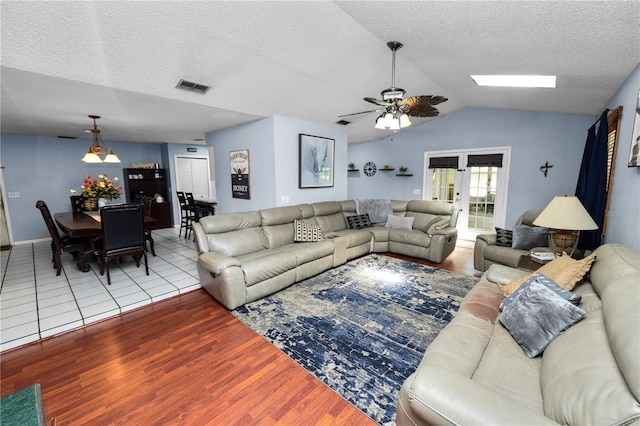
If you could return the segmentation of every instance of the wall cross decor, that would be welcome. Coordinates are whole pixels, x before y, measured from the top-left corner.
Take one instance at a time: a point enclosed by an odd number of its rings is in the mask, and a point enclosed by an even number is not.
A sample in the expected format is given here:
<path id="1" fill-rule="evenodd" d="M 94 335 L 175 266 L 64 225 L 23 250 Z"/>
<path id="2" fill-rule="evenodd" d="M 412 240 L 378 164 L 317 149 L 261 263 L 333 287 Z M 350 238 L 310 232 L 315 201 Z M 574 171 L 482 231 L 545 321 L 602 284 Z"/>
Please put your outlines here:
<path id="1" fill-rule="evenodd" d="M 544 165 L 540 167 L 540 171 L 544 173 L 545 178 L 547 177 L 548 169 L 552 168 L 553 166 L 554 165 L 549 165 L 548 160 Z"/>

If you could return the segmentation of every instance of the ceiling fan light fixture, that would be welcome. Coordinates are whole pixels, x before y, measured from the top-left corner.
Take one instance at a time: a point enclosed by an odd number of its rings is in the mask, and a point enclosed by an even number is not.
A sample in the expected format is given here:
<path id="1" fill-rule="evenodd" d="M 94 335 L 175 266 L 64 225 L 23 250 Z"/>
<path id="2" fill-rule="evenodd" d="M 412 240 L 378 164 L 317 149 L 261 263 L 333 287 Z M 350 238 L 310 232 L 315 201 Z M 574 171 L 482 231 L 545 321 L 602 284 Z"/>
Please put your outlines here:
<path id="1" fill-rule="evenodd" d="M 378 129 L 385 129 L 385 117 L 384 119 L 385 113 L 384 113 L 380 115 L 376 120 L 375 128 Z"/>
<path id="2" fill-rule="evenodd" d="M 407 114 L 403 113 L 404 114 L 401 114 L 399 119 L 400 123 L 400 128 L 404 128 L 408 127 L 412 124 Z"/>
<path id="3" fill-rule="evenodd" d="M 478 86 L 501 87 L 539 88 L 556 88 L 556 75 L 471 75 L 471 77 Z"/>
<path id="4" fill-rule="evenodd" d="M 395 115 L 391 115 L 392 118 L 391 119 L 389 127 L 390 130 L 399 130 L 400 128 L 400 120 Z"/>

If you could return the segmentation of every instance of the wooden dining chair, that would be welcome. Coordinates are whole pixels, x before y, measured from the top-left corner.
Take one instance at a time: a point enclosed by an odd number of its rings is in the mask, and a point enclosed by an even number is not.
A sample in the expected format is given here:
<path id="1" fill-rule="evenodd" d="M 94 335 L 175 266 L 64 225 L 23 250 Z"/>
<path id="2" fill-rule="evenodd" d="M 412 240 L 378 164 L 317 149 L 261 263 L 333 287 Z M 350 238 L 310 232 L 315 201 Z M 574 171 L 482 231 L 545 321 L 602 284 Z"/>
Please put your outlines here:
<path id="1" fill-rule="evenodd" d="M 40 210 L 48 230 L 52 239 L 51 247 L 52 249 L 52 261 L 54 264 L 54 269 L 58 270 L 55 275 L 59 276 L 62 268 L 61 254 L 65 252 L 70 253 L 75 259 L 79 254 L 81 252 L 91 250 L 91 245 L 88 238 L 74 238 L 67 236 L 61 236 L 57 228 L 46 203 L 40 199 L 36 204 L 36 208 Z"/>
<path id="2" fill-rule="evenodd" d="M 86 211 L 84 203 L 85 199 L 85 198 L 79 195 L 73 195 L 71 196 L 70 197 L 71 207 L 71 211 L 75 213 L 80 213 Z"/>
<path id="3" fill-rule="evenodd" d="M 100 209 L 102 236 L 101 246 L 97 251 L 99 259 L 100 269 L 101 276 L 106 268 L 108 285 L 111 285 L 109 267 L 109 261 L 113 259 L 129 256 L 133 256 L 137 267 L 140 267 L 141 258 L 144 257 L 146 275 L 149 275 L 148 263 L 145 240 L 143 210 L 141 204 L 125 204 L 121 205 L 106 206 Z"/>
<path id="4" fill-rule="evenodd" d="M 155 258 L 156 256 L 153 237 L 152 236 L 152 225 L 145 225 L 144 229 L 145 241 L 145 249 L 147 241 L 149 244 L 149 250 Z M 151 217 L 151 211 L 152 205 L 154 201 L 154 198 L 149 196 L 143 196 L 140 203 L 142 205 L 143 211 L 143 215 L 146 216 Z"/>

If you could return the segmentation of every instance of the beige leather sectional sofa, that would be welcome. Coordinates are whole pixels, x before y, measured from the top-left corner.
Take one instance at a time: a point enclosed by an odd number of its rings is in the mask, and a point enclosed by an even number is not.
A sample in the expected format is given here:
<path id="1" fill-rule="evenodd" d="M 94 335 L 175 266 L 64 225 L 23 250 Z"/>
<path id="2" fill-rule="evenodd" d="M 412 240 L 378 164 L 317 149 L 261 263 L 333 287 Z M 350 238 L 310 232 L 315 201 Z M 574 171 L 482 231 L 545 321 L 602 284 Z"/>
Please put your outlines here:
<path id="1" fill-rule="evenodd" d="M 232 309 L 265 296 L 355 258 L 371 252 L 391 252 L 425 259 L 439 264 L 454 250 L 457 237 L 456 227 L 458 212 L 453 205 L 441 202 L 417 200 L 405 201 L 391 200 L 390 205 L 394 218 L 413 218 L 410 229 L 385 227 L 384 223 L 362 229 L 349 229 L 347 217 L 357 215 L 356 200 L 348 200 L 279 207 L 256 211 L 222 214 L 204 217 L 193 226 L 199 257 L 197 264 L 202 287 L 227 308 Z M 295 220 L 319 227 L 323 235 L 323 241 L 305 242 L 295 242 Z"/>
<path id="2" fill-rule="evenodd" d="M 458 313 L 429 346 L 417 371 L 406 380 L 400 392 L 396 418 L 397 425 L 558 425 L 640 425 L 640 253 L 619 245 L 607 244 L 597 249 L 588 277 L 571 291 L 582 296 L 577 307 L 587 312 L 579 321 L 553 339 L 541 355 L 529 359 L 499 319 L 499 306 L 504 298 L 500 286 L 526 273 L 501 265 L 492 265 L 464 299 Z"/>

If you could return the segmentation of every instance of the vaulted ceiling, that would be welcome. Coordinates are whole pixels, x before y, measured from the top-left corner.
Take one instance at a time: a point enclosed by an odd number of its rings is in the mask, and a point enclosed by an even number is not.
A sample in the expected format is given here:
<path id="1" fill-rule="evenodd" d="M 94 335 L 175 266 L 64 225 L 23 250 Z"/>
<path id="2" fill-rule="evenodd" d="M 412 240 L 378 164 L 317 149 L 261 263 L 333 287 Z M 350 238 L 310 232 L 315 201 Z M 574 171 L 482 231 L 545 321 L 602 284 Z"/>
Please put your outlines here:
<path id="1" fill-rule="evenodd" d="M 92 126 L 88 114 L 102 115 L 98 123 L 108 141 L 201 143 L 205 133 L 276 114 L 328 124 L 335 123 L 340 115 L 376 109 L 362 98 L 379 98 L 380 91 L 391 86 L 391 53 L 385 43 L 399 40 L 405 46 L 397 52 L 395 82 L 410 95 L 441 95 L 450 99 L 437 107 L 443 116 L 466 106 L 594 115 L 601 111 L 640 60 L 640 1 L 513 1 L 497 1 L 175 1 L 51 2 L 1 1 L 1 132 L 7 133 L 88 138 L 84 130 Z M 471 80 L 470 74 L 557 74 L 557 89 L 480 88 Z M 375 113 L 347 117 L 349 142 L 386 138 L 392 131 L 374 129 Z M 212 86 L 204 95 L 175 88 L 180 78 Z M 438 118 L 412 119 L 414 125 Z"/>

